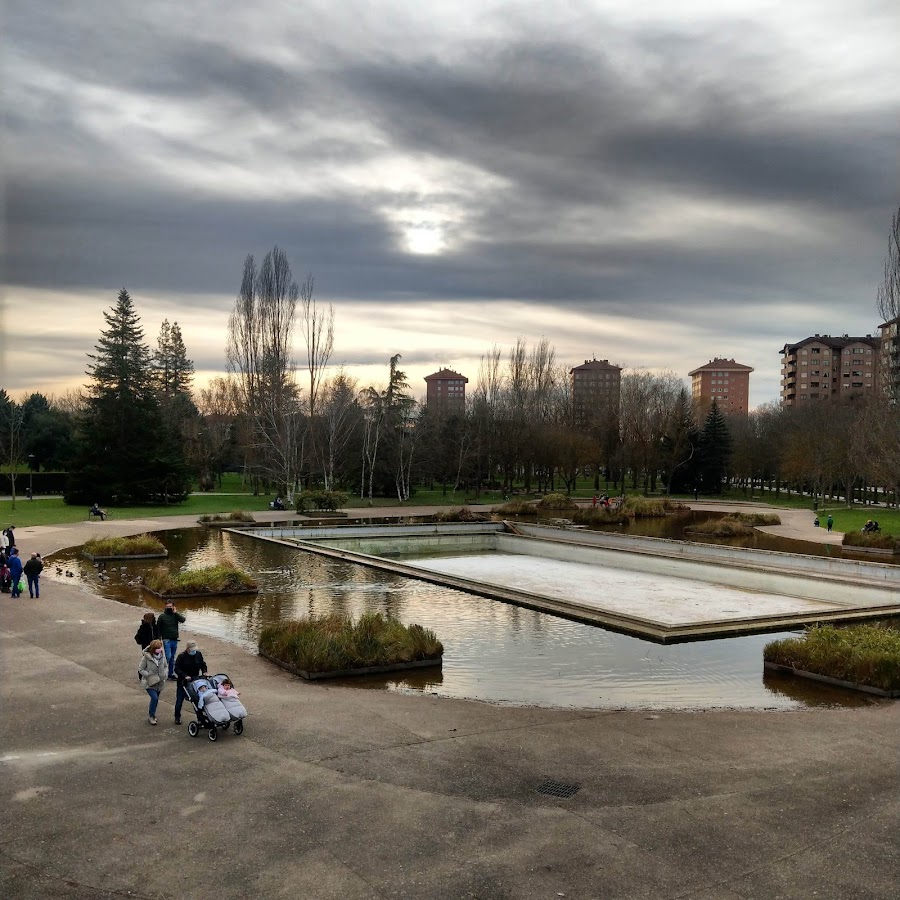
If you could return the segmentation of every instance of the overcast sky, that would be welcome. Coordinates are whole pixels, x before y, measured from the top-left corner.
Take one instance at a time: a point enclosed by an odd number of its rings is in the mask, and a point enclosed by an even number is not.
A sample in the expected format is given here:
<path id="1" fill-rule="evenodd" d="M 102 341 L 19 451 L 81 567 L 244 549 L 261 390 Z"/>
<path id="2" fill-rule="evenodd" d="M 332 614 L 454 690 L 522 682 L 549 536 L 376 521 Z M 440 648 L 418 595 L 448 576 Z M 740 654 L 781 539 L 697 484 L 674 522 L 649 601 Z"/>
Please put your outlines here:
<path id="1" fill-rule="evenodd" d="M 694 0 L 638 4 L 598 0 L 540 3 L 257 0 L 253 3 L 8 0 L 4 25 L 6 235 L 3 387 L 56 393 L 84 382 L 85 363 L 119 287 L 132 293 L 152 344 L 162 318 L 179 321 L 201 383 L 224 368 L 225 330 L 246 255 L 283 246 L 299 279 L 311 271 L 319 300 L 335 304 L 335 360 L 365 382 L 384 382 L 389 357 L 398 351 L 417 391 L 424 375 L 446 364 L 476 379 L 479 357 L 493 344 L 550 337 L 561 361 L 574 366 L 595 355 L 629 367 L 671 368 L 682 375 L 718 354 L 752 366 L 751 404 L 778 398 L 780 347 L 814 333 L 871 333 L 879 323 L 873 304 L 891 216 L 900 202 L 900 5 L 894 0 Z"/>

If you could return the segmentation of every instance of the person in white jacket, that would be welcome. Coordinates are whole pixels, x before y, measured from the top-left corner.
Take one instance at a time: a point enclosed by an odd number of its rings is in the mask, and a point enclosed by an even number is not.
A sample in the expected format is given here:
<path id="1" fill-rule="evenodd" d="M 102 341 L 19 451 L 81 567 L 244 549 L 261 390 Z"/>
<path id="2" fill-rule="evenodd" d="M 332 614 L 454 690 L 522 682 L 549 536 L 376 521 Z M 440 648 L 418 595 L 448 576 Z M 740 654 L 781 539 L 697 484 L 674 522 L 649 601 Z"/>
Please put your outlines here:
<path id="1" fill-rule="evenodd" d="M 150 642 L 142 654 L 138 670 L 141 683 L 150 698 L 148 716 L 150 724 L 155 726 L 157 722 L 156 713 L 159 697 L 166 684 L 168 666 L 163 650 L 162 641 L 157 639 Z"/>

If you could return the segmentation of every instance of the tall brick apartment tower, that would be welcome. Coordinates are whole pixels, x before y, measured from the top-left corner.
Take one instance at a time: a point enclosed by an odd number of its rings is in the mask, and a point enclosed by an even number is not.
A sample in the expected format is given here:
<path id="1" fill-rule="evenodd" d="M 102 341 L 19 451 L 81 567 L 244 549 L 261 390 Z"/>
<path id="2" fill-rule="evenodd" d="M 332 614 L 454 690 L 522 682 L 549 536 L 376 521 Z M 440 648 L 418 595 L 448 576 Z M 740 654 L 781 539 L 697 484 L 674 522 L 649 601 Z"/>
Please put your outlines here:
<path id="1" fill-rule="evenodd" d="M 690 372 L 689 375 L 692 379 L 692 398 L 698 408 L 705 413 L 714 398 L 723 413 L 746 415 L 748 411 L 749 377 L 754 368 L 736 362 L 732 359 L 715 358 L 708 363 Z"/>
<path id="2" fill-rule="evenodd" d="M 465 386 L 468 382 L 468 378 L 452 370 L 444 368 L 424 378 L 427 386 L 426 403 L 428 409 L 439 414 L 463 414 L 465 410 Z"/>
<path id="3" fill-rule="evenodd" d="M 617 416 L 619 411 L 621 382 L 621 368 L 604 360 L 591 359 L 570 370 L 574 416 L 574 424 L 578 427 L 586 427 L 598 419 L 607 419 L 612 416 Z"/>
<path id="4" fill-rule="evenodd" d="M 790 406 L 816 401 L 848 398 L 874 391 L 880 383 L 880 339 L 869 335 L 863 337 L 816 335 L 794 344 L 786 344 L 781 351 L 782 359 L 781 397 L 783 405 Z"/>

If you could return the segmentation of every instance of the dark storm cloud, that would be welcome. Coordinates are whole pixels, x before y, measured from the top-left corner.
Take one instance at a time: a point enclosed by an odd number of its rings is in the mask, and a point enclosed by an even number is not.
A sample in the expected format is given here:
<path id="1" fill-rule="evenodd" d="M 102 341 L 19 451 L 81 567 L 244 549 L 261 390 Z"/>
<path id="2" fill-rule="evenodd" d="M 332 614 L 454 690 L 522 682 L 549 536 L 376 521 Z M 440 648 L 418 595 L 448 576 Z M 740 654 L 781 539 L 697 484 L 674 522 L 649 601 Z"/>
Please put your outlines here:
<path id="1" fill-rule="evenodd" d="M 10 103 L 7 279 L 14 284 L 51 288 L 160 291 L 233 296 L 246 252 L 261 253 L 277 242 L 287 249 L 298 276 L 310 268 L 327 296 L 378 301 L 512 299 L 652 317 L 697 317 L 723 299 L 744 303 L 817 298 L 824 306 L 845 304 L 848 297 L 868 303 L 882 251 L 880 236 L 896 198 L 897 102 L 838 108 L 780 90 L 782 47 L 776 27 L 721 24 L 693 32 L 616 27 L 595 16 L 581 41 L 543 36 L 527 23 L 512 24 L 503 40 L 462 39 L 452 62 L 422 47 L 356 54 L 311 28 L 288 61 L 234 35 L 225 40 L 170 23 L 166 15 L 124 8 L 111 18 L 106 4 L 26 5 L 10 16 L 19 75 L 39 85 L 31 102 Z M 466 166 L 486 178 L 470 185 L 449 179 L 424 196 L 323 182 L 313 197 L 278 196 L 224 185 L 186 188 L 175 173 L 181 163 L 226 164 L 257 173 L 273 163 L 364 167 L 386 151 Z M 80 88 L 111 88 L 148 100 L 162 112 L 178 105 L 197 114 L 213 136 L 200 147 L 181 135 L 160 135 L 160 153 L 172 156 L 172 173 L 141 163 L 140 147 L 114 141 L 84 116 Z M 438 257 L 411 256 L 403 250 L 387 210 L 446 202 L 464 211 L 463 238 Z M 748 214 L 724 221 L 714 234 L 653 227 L 681 205 L 712 203 Z M 270 136 L 244 138 L 244 126 L 263 121 Z M 806 234 L 785 234 L 787 206 Z M 385 146 L 372 146 L 365 129 L 376 129 Z"/>

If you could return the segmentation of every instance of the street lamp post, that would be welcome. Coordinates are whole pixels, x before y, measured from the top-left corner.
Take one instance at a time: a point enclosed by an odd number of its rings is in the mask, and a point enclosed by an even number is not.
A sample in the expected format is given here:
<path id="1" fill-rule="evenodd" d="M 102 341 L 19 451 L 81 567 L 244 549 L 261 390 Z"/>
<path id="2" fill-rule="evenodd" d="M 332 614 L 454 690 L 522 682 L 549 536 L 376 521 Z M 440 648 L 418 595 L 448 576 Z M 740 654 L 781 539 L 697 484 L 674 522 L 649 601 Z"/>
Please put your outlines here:
<path id="1" fill-rule="evenodd" d="M 34 454 L 28 454 L 29 476 L 29 481 L 28 496 L 29 500 L 33 500 L 33 468 Z"/>

